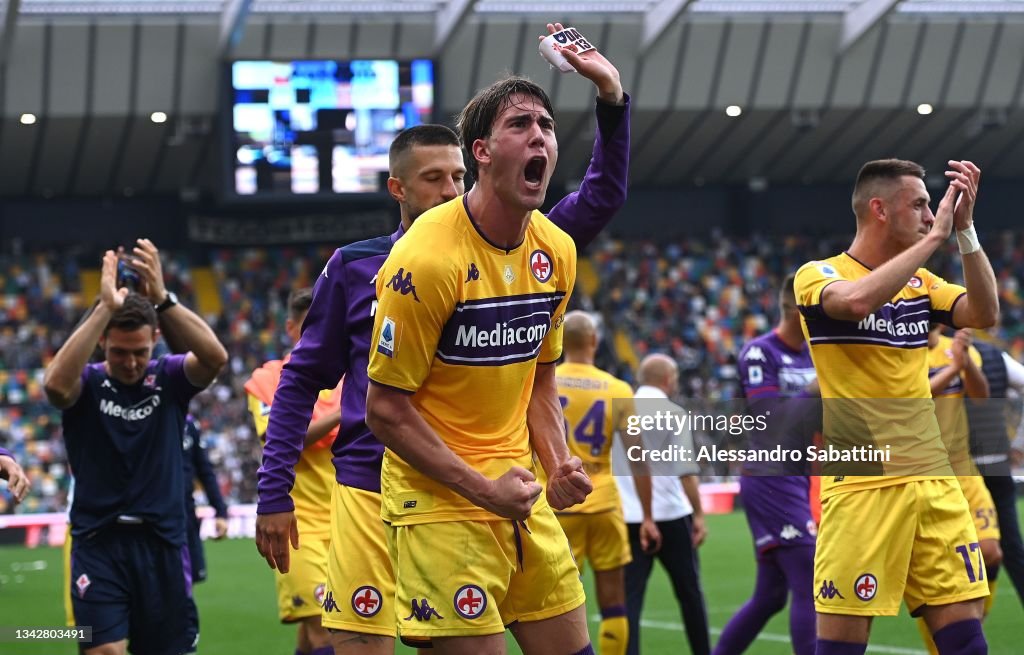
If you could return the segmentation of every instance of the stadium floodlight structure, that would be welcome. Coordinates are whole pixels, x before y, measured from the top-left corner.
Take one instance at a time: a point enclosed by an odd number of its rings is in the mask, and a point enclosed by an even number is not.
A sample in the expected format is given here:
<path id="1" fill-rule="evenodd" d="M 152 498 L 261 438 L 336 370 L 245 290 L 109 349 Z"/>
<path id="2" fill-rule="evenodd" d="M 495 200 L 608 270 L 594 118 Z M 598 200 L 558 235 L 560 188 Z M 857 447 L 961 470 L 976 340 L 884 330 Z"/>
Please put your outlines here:
<path id="1" fill-rule="evenodd" d="M 2 18 L 2 23 L 0 23 L 0 68 L 6 63 L 7 56 L 13 36 L 13 32 L 16 22 L 17 15 L 19 10 L 20 0 L 6 0 Z"/>

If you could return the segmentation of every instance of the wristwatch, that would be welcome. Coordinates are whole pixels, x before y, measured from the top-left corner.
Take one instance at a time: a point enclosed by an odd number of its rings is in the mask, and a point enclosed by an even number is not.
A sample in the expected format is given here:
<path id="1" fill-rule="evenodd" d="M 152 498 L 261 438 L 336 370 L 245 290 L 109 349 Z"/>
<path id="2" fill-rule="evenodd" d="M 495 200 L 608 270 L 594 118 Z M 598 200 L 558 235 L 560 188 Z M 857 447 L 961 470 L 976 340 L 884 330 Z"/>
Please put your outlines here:
<path id="1" fill-rule="evenodd" d="M 178 298 L 175 293 L 168 291 L 166 294 L 165 299 L 159 304 L 154 307 L 156 312 L 160 313 L 178 304 Z"/>

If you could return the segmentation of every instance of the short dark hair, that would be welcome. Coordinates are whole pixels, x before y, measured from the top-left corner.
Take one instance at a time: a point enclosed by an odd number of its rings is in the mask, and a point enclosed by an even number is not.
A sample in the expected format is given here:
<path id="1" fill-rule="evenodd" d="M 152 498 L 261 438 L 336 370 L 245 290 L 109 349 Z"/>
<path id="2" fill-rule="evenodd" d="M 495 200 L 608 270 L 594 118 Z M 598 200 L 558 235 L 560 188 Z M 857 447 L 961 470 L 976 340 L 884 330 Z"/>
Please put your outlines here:
<path id="1" fill-rule="evenodd" d="M 288 298 L 288 310 L 289 316 L 292 320 L 296 320 L 308 311 L 312 303 L 312 289 L 308 287 L 293 289 Z"/>
<path id="2" fill-rule="evenodd" d="M 508 76 L 479 91 L 467 104 L 457 118 L 456 127 L 462 142 L 466 166 L 469 172 L 475 179 L 479 179 L 477 162 L 472 152 L 474 142 L 479 139 L 489 138 L 494 123 L 498 116 L 508 105 L 512 96 L 516 94 L 530 95 L 538 99 L 550 115 L 554 115 L 550 99 L 544 90 L 540 86 L 524 77 L 518 76 Z"/>
<path id="3" fill-rule="evenodd" d="M 783 279 L 779 291 L 780 308 L 788 302 L 786 301 L 792 302 L 795 309 L 795 273 L 791 273 Z"/>
<path id="4" fill-rule="evenodd" d="M 438 124 L 424 124 L 411 127 L 400 132 L 393 141 L 389 150 L 389 171 L 392 176 L 396 176 L 399 160 L 415 146 L 443 146 L 448 145 L 458 147 L 460 146 L 458 135 L 449 127 Z"/>
<path id="5" fill-rule="evenodd" d="M 905 176 L 917 177 L 923 180 L 925 176 L 925 169 L 920 165 L 912 161 L 896 159 L 884 159 L 866 162 L 861 168 L 857 176 L 852 197 L 852 205 L 854 213 L 859 217 L 866 208 L 866 204 L 871 198 L 879 195 L 879 183 L 884 184 L 898 181 Z"/>
<path id="6" fill-rule="evenodd" d="M 152 303 L 145 297 L 135 292 L 129 292 L 120 308 L 114 311 L 103 332 L 104 337 L 110 329 L 115 328 L 127 332 L 131 332 L 146 326 L 151 327 L 155 333 L 158 323 L 158 316 Z"/>

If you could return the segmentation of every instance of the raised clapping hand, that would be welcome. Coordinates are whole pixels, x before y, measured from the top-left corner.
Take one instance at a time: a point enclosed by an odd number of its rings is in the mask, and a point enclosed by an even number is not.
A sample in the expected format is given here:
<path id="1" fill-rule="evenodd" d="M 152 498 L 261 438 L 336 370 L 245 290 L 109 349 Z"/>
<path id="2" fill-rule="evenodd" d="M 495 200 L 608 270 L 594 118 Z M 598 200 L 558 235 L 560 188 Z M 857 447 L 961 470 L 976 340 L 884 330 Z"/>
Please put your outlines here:
<path id="1" fill-rule="evenodd" d="M 139 274 L 142 281 L 139 292 L 148 297 L 153 304 L 157 305 L 164 301 L 167 295 L 163 279 L 162 266 L 158 250 L 151 240 L 141 237 L 137 242 L 137 246 L 133 248 L 130 264 Z"/>
<path id="2" fill-rule="evenodd" d="M 547 488 L 547 498 L 551 507 L 556 510 L 563 510 L 583 502 L 593 489 L 592 483 L 584 471 L 580 458 L 574 456 L 560 465 L 557 471 L 549 477 Z"/>
<path id="3" fill-rule="evenodd" d="M 945 176 L 951 180 L 951 184 L 959 190 L 960 194 L 956 202 L 953 218 L 953 228 L 959 231 L 969 228 L 973 222 L 973 212 L 979 186 L 981 171 L 974 163 L 965 160 L 961 161 L 948 160 L 948 165 L 952 170 L 946 171 Z"/>
<path id="4" fill-rule="evenodd" d="M 592 50 L 581 55 L 566 49 L 560 49 L 561 53 L 580 75 L 593 82 L 597 88 L 599 97 L 604 101 L 614 104 L 621 104 L 625 101 L 619 73 L 615 66 L 609 61 L 596 49 Z M 538 40 L 543 40 L 547 36 L 565 28 L 561 23 L 547 23 L 548 34 L 539 36 Z"/>
<path id="5" fill-rule="evenodd" d="M 113 250 L 107 250 L 104 254 L 101 268 L 100 291 L 101 302 L 111 311 L 115 311 L 123 305 L 125 299 L 131 291 L 125 287 L 117 288 L 118 255 Z"/>

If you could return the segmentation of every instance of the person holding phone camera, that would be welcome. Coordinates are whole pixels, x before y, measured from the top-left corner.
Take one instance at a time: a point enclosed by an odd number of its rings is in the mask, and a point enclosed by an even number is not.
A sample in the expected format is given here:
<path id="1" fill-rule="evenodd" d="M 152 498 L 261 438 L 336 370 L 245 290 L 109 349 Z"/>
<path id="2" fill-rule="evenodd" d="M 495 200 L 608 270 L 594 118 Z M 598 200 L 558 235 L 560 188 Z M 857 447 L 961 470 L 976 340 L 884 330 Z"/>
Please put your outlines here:
<path id="1" fill-rule="evenodd" d="M 85 655 L 124 655 L 129 640 L 134 652 L 173 655 L 194 648 L 195 635 L 188 625 L 188 603 L 191 591 L 185 521 L 182 440 L 189 400 L 209 385 L 227 363 L 228 355 L 210 327 L 165 289 L 158 249 L 149 239 L 139 239 L 130 256 L 107 249 L 101 262 L 100 299 L 59 350 L 46 371 L 43 384 L 49 401 L 60 410 L 69 462 L 77 483 L 70 513 L 72 541 L 71 598 L 77 624 L 93 626 L 93 642 L 83 645 Z M 128 289 L 123 265 L 119 281 L 119 258 L 138 275 L 138 290 Z M 158 331 L 176 354 L 152 357 Z M 105 361 L 88 363 L 98 342 Z"/>

